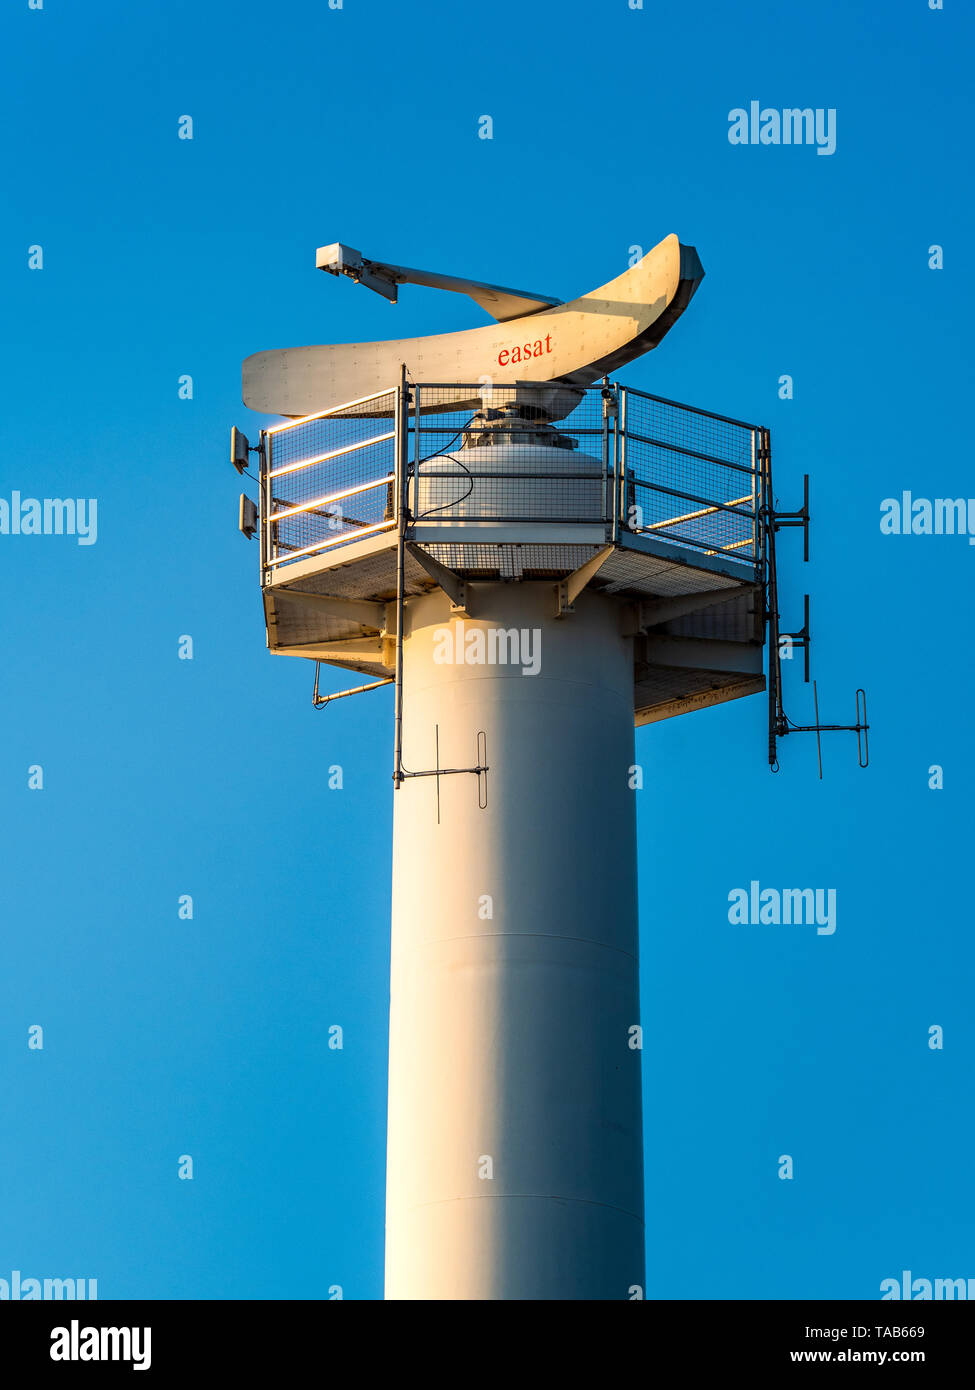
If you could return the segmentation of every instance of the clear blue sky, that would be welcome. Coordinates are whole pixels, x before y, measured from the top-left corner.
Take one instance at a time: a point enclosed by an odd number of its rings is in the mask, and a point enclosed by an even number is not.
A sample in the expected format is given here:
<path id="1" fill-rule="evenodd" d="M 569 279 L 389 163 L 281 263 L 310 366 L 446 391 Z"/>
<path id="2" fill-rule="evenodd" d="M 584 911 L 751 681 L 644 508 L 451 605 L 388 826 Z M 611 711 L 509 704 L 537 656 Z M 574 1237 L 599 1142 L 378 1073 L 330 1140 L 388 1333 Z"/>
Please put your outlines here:
<path id="1" fill-rule="evenodd" d="M 340 239 L 377 257 L 571 296 L 605 281 L 671 230 L 698 247 L 708 278 L 664 346 L 621 374 L 631 385 L 771 426 L 779 502 L 798 505 L 803 471 L 812 474 L 812 561 L 803 569 L 796 535 L 780 542 L 785 626 L 800 625 L 802 592 L 813 593 L 814 663 L 825 718 L 846 722 L 858 684 L 869 690 L 874 765 L 859 772 L 850 735 L 827 740 L 822 784 L 811 741 L 786 740 L 778 778 L 766 768 L 761 696 L 637 732 L 646 785 L 639 797 L 649 1297 L 878 1297 L 885 1276 L 975 1276 L 972 1186 L 971 599 L 975 552 L 963 538 L 880 535 L 884 497 L 973 495 L 969 394 L 972 368 L 971 17 L 957 0 L 802 5 L 569 3 L 425 4 L 151 0 L 83 5 L 12 0 L 0 20 L 2 125 L 3 495 L 98 497 L 98 541 L 3 535 L 2 964 L 0 971 L 0 1274 L 96 1276 L 101 1297 L 272 1297 L 381 1297 L 391 796 L 389 693 L 311 711 L 312 667 L 265 652 L 255 548 L 236 532 L 237 476 L 226 461 L 228 426 L 260 427 L 240 402 L 240 359 L 264 348 L 440 331 L 486 322 L 469 300 L 408 287 L 397 307 L 314 271 L 315 246 Z M 728 891 L 751 881 L 836 888 L 837 933 L 728 924 Z M 765 107 L 836 108 L 837 151 L 729 144 L 728 112 L 755 99 Z M 795 672 L 786 699 L 794 719 L 811 718 L 811 691 Z M 344 791 L 327 790 L 326 768 L 344 765 Z M 345 1051 L 326 1048 L 331 1023 L 345 1028 Z M 176 1178 L 181 1154 L 194 1156 L 194 1180 Z M 193 895 L 194 919 L 177 918 L 178 895 Z M 180 635 L 193 636 L 194 660 L 176 659 Z M 482 114 L 494 117 L 494 140 L 475 138 Z M 795 1158 L 795 1180 L 777 1178 L 782 1153 Z M 180 116 L 193 116 L 194 140 L 176 139 Z M 795 399 L 778 399 L 780 375 L 794 376 Z M 944 766 L 944 790 L 928 789 L 930 765 Z M 28 270 L 29 246 L 43 246 L 44 270 Z M 27 790 L 33 764 L 44 766 L 44 790 Z M 927 268 L 933 243 L 944 246 L 944 270 Z M 43 1052 L 26 1045 L 33 1024 L 44 1026 Z M 944 1027 L 944 1050 L 928 1049 L 930 1026 Z M 178 399 L 180 375 L 193 375 L 193 400 Z"/>

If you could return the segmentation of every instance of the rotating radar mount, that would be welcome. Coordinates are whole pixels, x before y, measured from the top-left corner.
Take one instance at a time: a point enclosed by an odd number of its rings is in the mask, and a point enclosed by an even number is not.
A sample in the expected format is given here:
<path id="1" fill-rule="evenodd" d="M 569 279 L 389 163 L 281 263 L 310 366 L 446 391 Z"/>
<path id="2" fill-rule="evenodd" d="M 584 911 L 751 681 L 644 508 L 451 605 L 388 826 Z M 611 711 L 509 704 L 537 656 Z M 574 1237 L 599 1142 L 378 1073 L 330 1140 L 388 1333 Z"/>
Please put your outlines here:
<path id="1" fill-rule="evenodd" d="M 613 280 L 573 300 L 375 261 L 340 243 L 319 248 L 316 267 L 396 301 L 402 284 L 466 293 L 495 322 L 447 335 L 259 351 L 243 362 L 244 404 L 284 419 L 261 429 L 257 446 L 234 429 L 230 458 L 241 474 L 257 454 L 258 500 L 240 496 L 240 530 L 258 538 L 268 648 L 315 662 L 314 707 L 387 685 L 392 686 L 394 814 L 386 1285 L 388 1298 L 625 1298 L 644 1285 L 639 1051 L 619 1042 L 638 1015 L 636 867 L 634 728 L 764 691 L 768 701 L 768 762 L 774 771 L 785 735 L 815 733 L 822 777 L 821 733 L 856 732 L 860 766 L 868 764 L 866 697 L 858 690 L 853 724 L 821 724 L 815 682 L 813 723 L 795 723 L 782 707 L 782 666 L 800 650 L 808 683 L 811 634 L 808 594 L 801 630 L 781 629 L 775 542 L 781 529 L 801 526 L 808 560 L 809 486 L 797 511 L 778 510 L 772 488 L 769 428 L 622 386 L 613 374 L 660 343 L 688 306 L 704 275 L 696 250 L 670 235 Z M 362 678 L 334 694 L 319 691 L 323 662 Z"/>
<path id="2" fill-rule="evenodd" d="M 516 443 L 577 449 L 580 431 L 558 432 L 552 424 L 578 409 L 597 380 L 614 448 L 601 462 L 620 514 L 606 515 L 607 539 L 621 554 L 612 567 L 581 565 L 561 576 L 560 593 L 587 586 L 622 594 L 634 605 L 632 636 L 649 639 L 646 665 L 657 673 L 646 693 L 670 697 L 635 707 L 637 725 L 768 689 L 768 761 L 778 771 L 777 741 L 790 733 L 815 733 L 822 778 L 821 733 L 847 730 L 857 734 L 859 765 L 868 765 L 866 693 L 858 689 L 854 724 L 821 724 L 814 681 L 814 723 L 798 724 L 784 712 L 781 663 L 802 650 L 805 682 L 810 683 L 809 595 L 804 596 L 804 627 L 792 633 L 780 630 L 774 537 L 782 527 L 802 526 L 804 562 L 809 556 L 809 479 L 805 475 L 803 505 L 797 512 L 778 511 L 771 489 L 770 431 L 610 383 L 607 375 L 658 345 L 692 299 L 704 275 L 696 250 L 669 236 L 617 279 L 567 304 L 547 295 L 371 260 L 340 242 L 317 249 L 316 267 L 336 277 L 345 276 L 396 303 L 400 284 L 413 284 L 466 294 L 503 326 L 409 339 L 271 350 L 254 354 L 243 363 L 243 396 L 253 410 L 296 418 L 306 437 L 342 432 L 338 421 L 397 414 L 391 402 L 401 376 L 406 384 L 400 428 L 408 439 L 385 438 L 390 456 L 403 452 L 403 478 L 397 480 L 404 523 L 388 527 L 435 582 L 461 587 L 491 573 L 507 577 L 512 557 L 488 505 L 478 540 L 496 541 L 497 566 L 460 566 L 447 577 L 435 562 L 437 544 L 417 542 L 411 500 L 424 491 L 421 475 L 427 456 L 412 460 L 403 445 L 438 433 L 420 418 L 459 409 L 474 412 L 456 436 L 458 469 L 466 449 Z M 288 448 L 279 428 L 263 431 L 255 449 L 236 428 L 232 437 L 232 463 L 242 472 L 252 451 L 261 459 L 261 505 L 241 496 L 239 525 L 246 536 L 260 534 L 270 650 L 311 657 L 355 670 L 375 667 L 328 643 L 335 624 L 321 623 L 323 642 L 293 642 L 296 624 L 306 638 L 310 613 L 297 623 L 303 595 L 323 588 L 303 581 L 288 553 L 317 551 L 334 577 L 356 563 L 352 555 L 336 558 L 364 527 L 341 497 L 304 500 L 301 487 L 348 470 L 355 449 L 367 475 L 375 452 L 359 442 L 327 459 L 300 462 L 306 476 L 288 481 L 266 465 L 272 441 Z M 654 649 L 667 635 L 742 643 L 740 680 L 726 678 L 726 653 L 717 647 L 682 648 L 682 660 L 669 668 Z M 711 592 L 688 573 L 687 595 L 675 594 L 672 565 L 690 566 L 689 547 L 718 578 Z M 631 552 L 625 559 L 633 584 L 608 581 L 611 571 L 624 569 L 622 551 L 660 551 L 668 546 L 667 566 L 646 565 L 663 578 L 656 586 Z M 751 487 L 742 498 L 727 498 L 729 473 L 742 467 L 734 448 L 749 433 Z M 654 419 L 659 438 L 624 431 L 621 406 L 625 394 L 640 413 Z M 453 514 L 471 530 L 469 498 L 446 496 L 437 513 L 440 540 Z M 752 520 L 753 543 L 706 546 L 707 536 L 741 528 L 745 514 Z M 315 531 L 313 518 L 343 533 L 323 535 L 319 546 L 290 546 L 286 533 L 303 530 Z M 321 697 L 316 666 L 314 705 L 397 681 L 395 676 Z M 721 560 L 746 554 L 757 572 L 747 577 L 735 565 L 733 586 L 727 584 Z M 534 492 L 554 502 L 559 479 L 542 466 Z M 696 435 L 725 445 L 710 456 L 680 442 Z M 767 680 L 752 648 L 767 640 L 770 649 Z M 706 479 L 707 497 L 671 485 Z M 488 499 L 488 469 L 468 495 Z M 674 500 L 673 516 L 656 515 L 667 496 Z M 639 525 L 647 501 L 655 513 L 648 527 Z M 717 615 L 718 587 L 722 606 L 734 597 L 735 607 Z M 753 624 L 740 621 L 746 594 Z M 537 539 L 556 540 L 551 528 Z M 396 768 L 396 786 L 408 774 Z M 471 547 L 453 553 L 471 558 Z"/>

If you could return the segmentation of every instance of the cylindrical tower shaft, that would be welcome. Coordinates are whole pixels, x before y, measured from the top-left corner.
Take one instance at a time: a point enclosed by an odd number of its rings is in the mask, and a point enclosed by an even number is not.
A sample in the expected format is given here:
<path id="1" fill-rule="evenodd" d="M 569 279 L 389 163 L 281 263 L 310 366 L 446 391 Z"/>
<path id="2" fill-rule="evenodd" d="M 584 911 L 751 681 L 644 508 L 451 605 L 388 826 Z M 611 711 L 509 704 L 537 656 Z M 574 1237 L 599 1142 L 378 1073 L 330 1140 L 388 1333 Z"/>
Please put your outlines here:
<path id="1" fill-rule="evenodd" d="M 387 1192 L 386 1298 L 394 1299 L 626 1299 L 644 1284 L 644 1259 L 640 1053 L 630 1030 L 638 1023 L 638 954 L 634 808 L 627 772 L 633 762 L 633 655 L 614 601 L 584 590 L 571 614 L 556 619 L 553 582 L 474 585 L 470 617 L 459 618 L 441 592 L 408 602 L 403 654 L 404 706 L 403 761 L 406 771 L 474 767 L 480 733 L 487 756 L 486 789 L 472 773 L 406 779 L 395 795 Z"/>

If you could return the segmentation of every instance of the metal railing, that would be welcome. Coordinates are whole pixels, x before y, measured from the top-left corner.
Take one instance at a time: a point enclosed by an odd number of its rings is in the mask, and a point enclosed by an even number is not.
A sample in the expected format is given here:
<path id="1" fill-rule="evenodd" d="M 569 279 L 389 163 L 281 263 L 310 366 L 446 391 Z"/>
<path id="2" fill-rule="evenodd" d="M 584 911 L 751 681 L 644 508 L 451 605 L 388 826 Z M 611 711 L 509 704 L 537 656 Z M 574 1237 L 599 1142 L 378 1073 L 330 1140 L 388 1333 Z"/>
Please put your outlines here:
<path id="1" fill-rule="evenodd" d="M 538 527 L 537 543 L 546 544 L 546 527 L 584 524 L 603 528 L 606 539 L 624 547 L 643 538 L 709 556 L 719 556 L 760 577 L 765 561 L 762 517 L 768 491 L 767 433 L 761 427 L 611 383 L 586 388 L 409 383 L 409 403 L 402 406 L 396 386 L 329 411 L 262 430 L 260 508 L 261 563 L 268 582 L 295 562 L 397 528 L 399 486 L 405 490 L 408 528 L 420 526 L 456 543 L 483 543 L 513 523 Z M 501 438 L 508 446 L 503 453 L 493 447 Z"/>
<path id="2" fill-rule="evenodd" d="M 266 429 L 261 433 L 260 524 L 262 570 L 266 573 L 298 560 L 397 526 L 394 499 L 396 476 L 396 442 L 401 432 L 396 389 L 390 389 L 321 413 Z"/>
<path id="3" fill-rule="evenodd" d="M 709 554 L 743 561 L 759 569 L 763 559 L 762 519 L 766 470 L 761 448 L 763 428 L 628 388 L 622 388 L 624 419 L 622 434 L 625 453 L 620 470 L 622 489 L 620 530 L 660 539 Z"/>

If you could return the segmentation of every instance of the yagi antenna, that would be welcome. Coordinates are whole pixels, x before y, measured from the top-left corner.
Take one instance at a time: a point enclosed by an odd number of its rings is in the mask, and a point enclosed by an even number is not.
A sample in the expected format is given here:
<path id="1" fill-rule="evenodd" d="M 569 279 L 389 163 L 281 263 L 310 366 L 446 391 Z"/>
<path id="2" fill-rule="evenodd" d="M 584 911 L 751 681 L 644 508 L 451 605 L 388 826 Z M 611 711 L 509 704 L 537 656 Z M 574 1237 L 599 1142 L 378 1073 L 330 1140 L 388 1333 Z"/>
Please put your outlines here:
<path id="1" fill-rule="evenodd" d="M 820 722 L 817 683 L 813 680 L 813 687 L 815 723 L 808 726 L 795 725 L 785 716 L 783 726 L 776 731 L 780 735 L 802 732 L 811 732 L 816 734 L 819 779 L 823 780 L 821 733 L 826 732 L 847 731 L 856 733 L 858 742 L 858 763 L 861 768 L 866 768 L 869 762 L 867 709 L 865 691 L 860 687 L 856 692 L 856 722 L 848 725 L 836 724 L 825 724 Z"/>
<path id="2" fill-rule="evenodd" d="M 849 731 L 857 734 L 859 767 L 866 768 L 869 762 L 868 729 L 865 689 L 859 687 L 856 692 L 856 715 L 854 724 L 825 724 L 820 721 L 817 683 L 813 680 L 814 724 L 805 726 L 794 723 L 785 713 L 782 700 L 781 643 L 787 639 L 790 648 L 799 647 L 804 655 L 804 683 L 810 682 L 810 650 L 812 641 L 809 594 L 804 595 L 804 619 L 802 628 L 795 632 L 780 631 L 775 556 L 775 534 L 783 527 L 803 527 L 803 561 L 809 561 L 809 477 L 805 474 L 803 482 L 803 506 L 794 512 L 777 511 L 771 498 L 767 498 L 765 521 L 768 560 L 767 599 L 770 649 L 769 664 L 769 763 L 773 772 L 778 772 L 777 740 L 791 733 L 816 733 L 818 776 L 823 779 L 821 734 L 825 732 Z M 761 448 L 760 454 L 768 450 L 767 431 Z"/>

